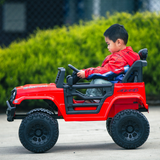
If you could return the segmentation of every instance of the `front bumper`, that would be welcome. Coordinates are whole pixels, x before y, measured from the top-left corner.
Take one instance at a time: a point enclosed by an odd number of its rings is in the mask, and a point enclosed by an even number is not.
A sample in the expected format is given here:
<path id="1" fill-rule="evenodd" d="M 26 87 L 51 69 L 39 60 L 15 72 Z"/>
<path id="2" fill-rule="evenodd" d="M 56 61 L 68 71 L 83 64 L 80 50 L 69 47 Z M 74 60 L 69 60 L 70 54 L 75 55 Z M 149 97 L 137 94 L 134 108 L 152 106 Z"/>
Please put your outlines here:
<path id="1" fill-rule="evenodd" d="M 10 123 L 11 122 L 15 120 L 14 119 L 16 107 L 11 107 L 11 106 L 9 101 L 6 101 L 7 105 L 8 106 L 6 111 L 7 119 Z"/>

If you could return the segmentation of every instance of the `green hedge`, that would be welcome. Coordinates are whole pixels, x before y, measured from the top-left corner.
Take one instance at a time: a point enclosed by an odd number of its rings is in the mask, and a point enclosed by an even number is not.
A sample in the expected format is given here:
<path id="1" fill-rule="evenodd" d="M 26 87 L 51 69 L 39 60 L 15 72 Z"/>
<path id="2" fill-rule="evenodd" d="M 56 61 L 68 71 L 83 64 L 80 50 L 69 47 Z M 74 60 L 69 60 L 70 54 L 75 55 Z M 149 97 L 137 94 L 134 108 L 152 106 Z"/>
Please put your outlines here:
<path id="1" fill-rule="evenodd" d="M 112 15 L 107 14 L 107 18 L 102 17 L 98 19 L 87 22 L 82 22 L 78 25 L 64 27 L 47 30 L 37 30 L 35 34 L 31 35 L 27 40 L 23 40 L 19 42 L 14 42 L 7 48 L 0 49 L 0 107 L 5 106 L 5 102 L 10 96 L 10 91 L 16 86 L 33 83 L 47 83 L 54 82 L 57 74 L 57 67 L 65 67 L 67 71 L 66 75 L 71 73 L 71 69 L 67 67 L 69 63 L 80 69 L 83 68 L 100 65 L 104 59 L 109 54 L 103 35 L 104 31 L 112 24 L 117 23 L 124 25 L 129 34 L 129 40 L 128 45 L 131 45 L 134 51 L 137 52 L 143 48 L 148 48 L 149 53 L 147 61 L 148 61 L 148 66 L 144 68 L 144 80 L 146 84 L 146 94 L 158 95 L 160 92 L 160 80 L 159 82 L 160 74 L 159 70 L 160 68 L 160 52 L 159 54 L 160 46 L 159 38 L 160 32 L 160 14 L 146 12 L 144 13 L 137 13 L 134 15 L 127 13 L 116 13 Z"/>

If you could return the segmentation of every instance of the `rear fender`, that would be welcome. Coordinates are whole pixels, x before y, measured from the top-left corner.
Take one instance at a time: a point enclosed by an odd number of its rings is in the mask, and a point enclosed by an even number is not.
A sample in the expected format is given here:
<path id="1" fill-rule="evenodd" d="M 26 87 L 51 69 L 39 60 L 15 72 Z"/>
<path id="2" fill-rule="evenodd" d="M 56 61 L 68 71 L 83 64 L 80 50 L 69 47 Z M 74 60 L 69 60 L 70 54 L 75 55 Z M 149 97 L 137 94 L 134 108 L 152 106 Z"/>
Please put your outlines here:
<path id="1" fill-rule="evenodd" d="M 131 96 L 120 96 L 113 98 L 108 108 L 106 115 L 107 119 L 113 117 L 119 112 L 123 110 L 130 109 L 142 111 L 148 111 L 148 104 L 146 104 L 146 102 L 141 95 L 135 95 Z"/>

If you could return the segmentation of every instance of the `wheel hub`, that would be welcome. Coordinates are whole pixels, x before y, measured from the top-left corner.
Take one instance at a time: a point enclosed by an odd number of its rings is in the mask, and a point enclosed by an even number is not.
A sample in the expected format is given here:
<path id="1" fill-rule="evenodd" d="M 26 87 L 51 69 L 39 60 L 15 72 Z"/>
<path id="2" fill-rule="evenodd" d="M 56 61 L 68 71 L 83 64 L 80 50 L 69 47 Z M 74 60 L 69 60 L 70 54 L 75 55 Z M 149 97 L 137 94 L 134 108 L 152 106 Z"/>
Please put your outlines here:
<path id="1" fill-rule="evenodd" d="M 31 143 L 36 144 L 41 144 L 45 143 L 48 139 L 50 135 L 49 134 L 48 130 L 45 126 L 41 125 L 37 125 L 39 124 L 32 126 L 32 127 L 29 132 L 29 138 Z"/>
<path id="2" fill-rule="evenodd" d="M 39 137 L 44 133 L 39 129 L 35 131 L 35 135 Z"/>
<path id="3" fill-rule="evenodd" d="M 131 121 L 129 121 L 122 125 L 120 131 L 122 136 L 128 141 L 132 141 L 138 138 L 140 133 L 139 126 L 135 121 L 129 120 Z"/>
<path id="4" fill-rule="evenodd" d="M 133 126 L 128 126 L 127 128 L 127 132 L 132 133 L 134 130 Z"/>

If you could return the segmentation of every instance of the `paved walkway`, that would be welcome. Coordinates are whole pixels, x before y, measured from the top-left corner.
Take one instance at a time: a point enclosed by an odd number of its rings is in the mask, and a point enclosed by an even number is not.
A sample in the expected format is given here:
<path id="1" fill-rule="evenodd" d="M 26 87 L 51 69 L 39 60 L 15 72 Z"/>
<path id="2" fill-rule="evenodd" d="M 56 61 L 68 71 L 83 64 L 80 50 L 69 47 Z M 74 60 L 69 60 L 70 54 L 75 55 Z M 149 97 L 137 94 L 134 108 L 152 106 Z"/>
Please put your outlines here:
<path id="1" fill-rule="evenodd" d="M 45 153 L 41 154 L 37 154 L 30 152 L 23 147 L 20 142 L 18 136 L 18 131 L 21 120 L 16 120 L 13 122 L 7 122 L 6 115 L 0 114 L 0 160 L 61 160 L 105 160 L 122 160 L 120 159 L 127 160 L 160 160 L 160 107 L 150 107 L 150 113 L 144 113 L 148 120 L 150 124 L 150 135 L 147 141 L 140 147 L 136 149 L 132 150 L 126 150 L 116 145 L 108 134 L 106 130 L 104 121 L 96 122 L 66 122 L 63 120 L 58 120 L 59 124 L 59 132 L 60 132 L 58 141 L 52 149 Z"/>

